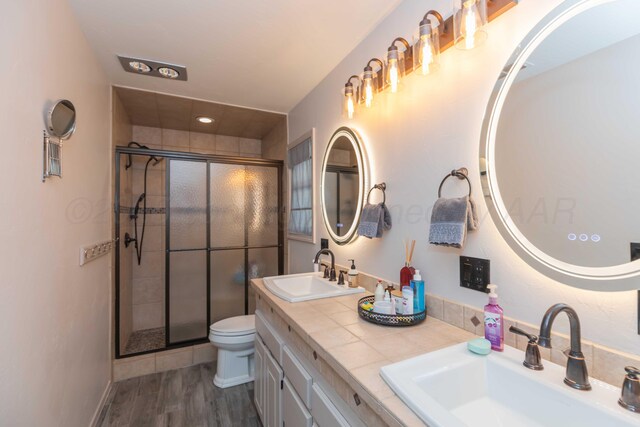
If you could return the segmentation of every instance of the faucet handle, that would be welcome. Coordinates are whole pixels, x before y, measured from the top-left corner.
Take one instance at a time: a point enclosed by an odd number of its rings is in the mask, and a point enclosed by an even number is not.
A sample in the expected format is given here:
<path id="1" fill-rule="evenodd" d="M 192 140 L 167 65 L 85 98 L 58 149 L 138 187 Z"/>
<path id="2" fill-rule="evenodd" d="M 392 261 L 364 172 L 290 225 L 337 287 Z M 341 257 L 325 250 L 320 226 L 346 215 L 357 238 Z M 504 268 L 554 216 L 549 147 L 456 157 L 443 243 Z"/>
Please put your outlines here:
<path id="1" fill-rule="evenodd" d="M 529 334 L 523 330 L 514 326 L 510 326 L 509 331 L 513 333 L 527 337 L 529 341 L 525 353 L 525 359 L 523 365 L 528 368 L 534 370 L 543 370 L 544 368 L 542 364 L 540 352 L 537 343 L 538 337 L 535 335 Z"/>
<path id="2" fill-rule="evenodd" d="M 329 266 L 327 265 L 325 265 L 323 276 L 323 278 L 328 279 L 329 277 Z"/>
<path id="3" fill-rule="evenodd" d="M 627 376 L 634 379 L 639 379 L 640 375 L 640 369 L 636 368 L 632 366 L 627 366 L 624 368 L 628 375 Z"/>
<path id="4" fill-rule="evenodd" d="M 530 334 L 523 330 L 514 326 L 510 326 L 509 331 L 518 335 L 524 336 L 529 339 L 529 343 L 537 343 L 538 339 L 539 338 L 535 335 Z"/>
<path id="5" fill-rule="evenodd" d="M 638 413 L 640 412 L 640 370 L 632 366 L 628 366 L 624 368 L 627 374 L 625 377 L 622 388 L 621 396 L 618 402 L 620 406 L 630 411 Z"/>

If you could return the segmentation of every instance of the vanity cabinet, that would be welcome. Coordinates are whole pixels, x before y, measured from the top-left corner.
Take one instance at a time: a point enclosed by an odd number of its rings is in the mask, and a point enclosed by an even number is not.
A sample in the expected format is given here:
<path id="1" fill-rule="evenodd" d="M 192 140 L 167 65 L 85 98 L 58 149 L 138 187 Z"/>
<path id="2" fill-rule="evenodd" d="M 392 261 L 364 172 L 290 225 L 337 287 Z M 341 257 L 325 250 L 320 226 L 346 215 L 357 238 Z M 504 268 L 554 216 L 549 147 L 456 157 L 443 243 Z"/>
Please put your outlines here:
<path id="1" fill-rule="evenodd" d="M 263 422 L 264 427 L 282 427 L 282 398 L 281 393 L 283 385 L 283 371 L 273 356 L 269 353 L 266 354 L 266 366 L 265 375 L 266 379 L 265 386 L 265 402 Z"/>
<path id="2" fill-rule="evenodd" d="M 306 406 L 302 401 L 287 378 L 285 378 L 282 394 L 283 420 L 283 427 L 312 427 L 312 417 Z"/>
<path id="3" fill-rule="evenodd" d="M 255 351 L 254 355 L 255 369 L 254 394 L 254 401 L 258 415 L 261 420 L 264 420 L 265 392 L 266 355 L 267 351 L 266 347 L 258 336 L 256 336 L 255 343 Z"/>

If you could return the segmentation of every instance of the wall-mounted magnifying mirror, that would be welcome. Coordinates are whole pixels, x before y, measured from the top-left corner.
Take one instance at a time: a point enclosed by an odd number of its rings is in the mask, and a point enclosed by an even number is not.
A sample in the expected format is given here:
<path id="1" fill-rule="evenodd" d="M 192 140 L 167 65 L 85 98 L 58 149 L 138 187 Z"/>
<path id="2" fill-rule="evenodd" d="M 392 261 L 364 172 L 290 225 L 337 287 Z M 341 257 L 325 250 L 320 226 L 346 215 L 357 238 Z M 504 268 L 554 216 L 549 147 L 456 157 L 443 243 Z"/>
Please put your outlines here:
<path id="1" fill-rule="evenodd" d="M 636 0 L 567 0 L 540 23 L 523 41 L 497 84 L 487 111 L 480 155 L 483 186 L 493 219 L 505 240 L 529 264 L 551 278 L 581 288 L 604 291 L 640 289 L 640 261 L 630 262 L 632 244 L 640 241 L 640 187 L 638 175 L 640 168 L 640 79 L 637 75 L 640 53 L 640 3 Z"/>
<path id="2" fill-rule="evenodd" d="M 58 100 L 48 112 L 46 119 L 47 121 L 47 129 L 49 134 L 62 140 L 65 140 L 71 137 L 75 130 L 76 126 L 76 111 L 72 102 L 68 100 Z"/>
<path id="3" fill-rule="evenodd" d="M 61 161 L 62 141 L 70 138 L 75 131 L 76 127 L 76 110 L 72 102 L 68 100 L 59 100 L 48 110 L 45 118 L 47 129 L 44 136 L 43 151 L 43 183 L 47 177 L 54 176 L 61 177 Z"/>
<path id="4" fill-rule="evenodd" d="M 321 179 L 322 193 L 322 206 L 324 223 L 333 241 L 340 245 L 348 244 L 356 237 L 356 233 L 364 200 L 366 178 L 366 168 L 363 147 L 357 133 L 352 129 L 345 127 L 340 127 L 333 135 L 330 140 L 324 156 Z"/>

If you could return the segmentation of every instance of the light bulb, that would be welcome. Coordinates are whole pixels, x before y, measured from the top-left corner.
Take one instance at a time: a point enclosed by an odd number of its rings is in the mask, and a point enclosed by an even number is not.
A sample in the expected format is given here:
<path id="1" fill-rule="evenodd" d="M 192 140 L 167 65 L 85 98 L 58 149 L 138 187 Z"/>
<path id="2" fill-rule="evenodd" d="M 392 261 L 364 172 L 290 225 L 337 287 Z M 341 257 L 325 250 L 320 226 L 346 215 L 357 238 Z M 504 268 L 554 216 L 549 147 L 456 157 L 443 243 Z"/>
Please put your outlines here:
<path id="1" fill-rule="evenodd" d="M 465 49 L 473 49 L 475 45 L 475 34 L 477 30 L 476 19 L 477 6 L 475 0 L 468 0 L 463 3 L 462 19 L 463 21 L 462 27 L 463 31 L 463 36 L 465 40 Z"/>
<path id="2" fill-rule="evenodd" d="M 367 108 L 371 107 L 373 99 L 373 87 L 372 78 L 367 76 L 364 80 L 364 93 L 365 105 Z"/>
<path id="3" fill-rule="evenodd" d="M 433 64 L 434 60 L 433 46 L 432 44 L 430 35 L 422 36 L 422 48 L 420 52 L 421 71 L 423 75 L 429 74 L 431 64 Z"/>
<path id="4" fill-rule="evenodd" d="M 391 88 L 391 92 L 395 94 L 398 90 L 399 78 L 398 59 L 389 59 L 388 64 L 389 83 Z"/>
<path id="5" fill-rule="evenodd" d="M 355 107 L 354 101 L 352 93 L 347 93 L 345 96 L 345 110 L 347 117 L 347 118 L 351 119 L 354 117 Z"/>

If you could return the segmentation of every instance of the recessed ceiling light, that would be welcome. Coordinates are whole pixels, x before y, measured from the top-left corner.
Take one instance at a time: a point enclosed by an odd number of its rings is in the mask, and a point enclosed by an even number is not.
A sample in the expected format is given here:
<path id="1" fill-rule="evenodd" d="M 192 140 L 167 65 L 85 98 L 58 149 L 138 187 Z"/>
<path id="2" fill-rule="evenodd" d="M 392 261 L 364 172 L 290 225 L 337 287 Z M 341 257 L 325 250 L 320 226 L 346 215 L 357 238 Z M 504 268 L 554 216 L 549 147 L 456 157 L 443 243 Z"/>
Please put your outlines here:
<path id="1" fill-rule="evenodd" d="M 139 73 L 148 73 L 152 70 L 150 66 L 143 62 L 139 61 L 130 61 L 129 63 L 129 67 L 135 71 Z"/>
<path id="2" fill-rule="evenodd" d="M 177 79 L 180 75 L 178 71 L 172 68 L 168 67 L 159 67 L 158 71 L 163 77 L 173 79 Z"/>
<path id="3" fill-rule="evenodd" d="M 199 116 L 195 119 L 199 122 L 205 124 L 210 124 L 214 122 L 214 119 L 204 116 Z"/>

